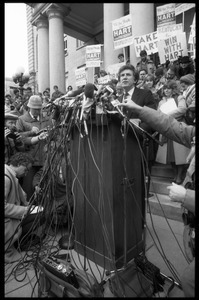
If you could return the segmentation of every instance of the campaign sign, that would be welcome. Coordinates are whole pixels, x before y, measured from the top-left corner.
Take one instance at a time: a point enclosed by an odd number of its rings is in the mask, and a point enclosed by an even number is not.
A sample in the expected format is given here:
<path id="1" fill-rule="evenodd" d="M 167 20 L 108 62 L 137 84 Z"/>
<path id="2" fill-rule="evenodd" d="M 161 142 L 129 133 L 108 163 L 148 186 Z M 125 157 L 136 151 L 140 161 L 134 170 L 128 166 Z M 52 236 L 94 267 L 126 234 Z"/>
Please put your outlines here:
<path id="1" fill-rule="evenodd" d="M 171 3 L 169 4 L 168 4 L 156 7 L 157 17 L 157 27 L 162 26 L 169 24 L 174 24 L 176 23 L 175 14 L 175 3 Z"/>
<path id="2" fill-rule="evenodd" d="M 173 61 L 177 60 L 179 56 L 187 56 L 187 46 L 185 32 L 183 32 L 183 33 L 175 35 L 172 36 L 164 40 L 162 40 L 158 41 L 158 46 L 160 61 L 161 64 L 164 64 L 167 60 L 172 61 Z"/>
<path id="3" fill-rule="evenodd" d="M 157 35 L 157 31 L 150 33 L 140 36 L 134 37 L 134 44 L 136 55 L 136 57 L 140 57 L 140 51 L 142 50 L 146 50 L 147 54 L 150 55 L 150 54 L 158 52 L 157 42 L 158 40 Z"/>
<path id="4" fill-rule="evenodd" d="M 175 24 L 162 26 L 157 28 L 157 36 L 158 40 L 163 40 L 173 35 L 179 34 L 183 32 L 183 27 L 182 23 L 178 24 Z"/>
<path id="5" fill-rule="evenodd" d="M 126 64 L 124 63 L 126 62 L 122 62 L 122 63 L 113 64 L 108 66 L 107 68 L 107 72 L 110 77 L 110 79 L 118 79 L 118 72 L 120 68 L 121 67 Z"/>
<path id="6" fill-rule="evenodd" d="M 77 87 L 85 85 L 87 83 L 86 72 L 85 68 L 79 68 L 81 69 L 76 69 L 75 71 L 75 75 L 76 85 Z"/>
<path id="7" fill-rule="evenodd" d="M 133 44 L 132 24 L 132 22 L 131 15 L 127 15 L 125 16 L 120 18 L 112 21 L 113 40 L 114 45 L 114 49 L 119 49 L 130 45 Z"/>
<path id="8" fill-rule="evenodd" d="M 90 46 L 86 46 L 86 67 L 100 67 L 101 57 L 101 45 L 88 45 Z"/>

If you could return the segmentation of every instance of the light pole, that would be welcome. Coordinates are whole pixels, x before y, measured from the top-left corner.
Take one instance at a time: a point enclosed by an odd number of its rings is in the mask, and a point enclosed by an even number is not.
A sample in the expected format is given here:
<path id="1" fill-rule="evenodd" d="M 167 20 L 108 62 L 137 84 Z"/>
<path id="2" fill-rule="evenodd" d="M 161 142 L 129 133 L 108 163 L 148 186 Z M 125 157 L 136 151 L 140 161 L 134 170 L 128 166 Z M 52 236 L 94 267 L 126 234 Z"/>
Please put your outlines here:
<path id="1" fill-rule="evenodd" d="M 24 84 L 28 82 L 30 77 L 30 76 L 27 72 L 26 74 L 24 68 L 20 66 L 21 67 L 18 67 L 15 73 L 12 78 L 13 78 L 14 83 L 19 84 L 20 94 L 23 95 L 23 88 Z"/>

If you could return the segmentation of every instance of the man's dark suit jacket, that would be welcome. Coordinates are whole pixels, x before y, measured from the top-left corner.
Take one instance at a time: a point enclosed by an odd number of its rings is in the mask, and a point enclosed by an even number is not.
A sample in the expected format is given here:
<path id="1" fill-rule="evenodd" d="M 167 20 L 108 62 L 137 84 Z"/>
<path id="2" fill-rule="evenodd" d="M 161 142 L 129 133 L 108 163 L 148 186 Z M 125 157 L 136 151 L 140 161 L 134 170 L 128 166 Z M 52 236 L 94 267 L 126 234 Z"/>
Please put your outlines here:
<path id="1" fill-rule="evenodd" d="M 135 103 L 143 107 L 144 106 L 151 107 L 149 108 L 157 109 L 157 106 L 151 91 L 143 89 L 140 89 L 136 87 L 135 88 L 131 98 Z M 151 129 L 148 125 L 143 122 L 141 122 L 140 125 L 140 127 L 147 131 L 151 132 Z M 132 113 L 130 116 L 130 118 L 138 118 Z"/>
<path id="2" fill-rule="evenodd" d="M 134 91 L 131 98 L 135 103 L 143 107 L 144 106 L 146 106 L 152 108 L 156 110 L 157 108 L 157 106 L 151 91 L 149 90 L 142 89 L 135 87 Z M 155 159 L 155 153 L 154 144 L 153 140 L 149 139 L 149 147 L 148 160 L 150 161 Z M 140 127 L 151 134 L 155 131 L 149 126 L 145 123 L 141 121 L 139 125 Z M 137 118 L 137 116 L 133 113 L 131 113 L 130 116 L 128 115 L 129 118 Z M 141 139 L 142 135 L 140 135 L 140 137 Z M 144 153 L 145 151 L 147 149 L 144 149 Z"/>

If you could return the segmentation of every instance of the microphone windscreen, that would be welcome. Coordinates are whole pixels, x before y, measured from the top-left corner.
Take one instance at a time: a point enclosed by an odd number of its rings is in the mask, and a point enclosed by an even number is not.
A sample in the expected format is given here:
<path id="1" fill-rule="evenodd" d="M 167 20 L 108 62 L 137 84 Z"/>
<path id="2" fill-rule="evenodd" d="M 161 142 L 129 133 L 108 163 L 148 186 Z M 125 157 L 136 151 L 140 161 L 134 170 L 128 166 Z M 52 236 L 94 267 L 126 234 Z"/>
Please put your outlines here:
<path id="1" fill-rule="evenodd" d="M 68 92 L 68 95 L 66 96 L 71 97 L 75 97 L 79 95 L 83 92 L 83 88 L 79 88 L 78 90 Z"/>
<path id="2" fill-rule="evenodd" d="M 95 89 L 94 84 L 90 83 L 87 83 L 84 88 L 84 93 L 87 99 L 88 98 L 93 98 L 94 96 L 94 91 Z"/>

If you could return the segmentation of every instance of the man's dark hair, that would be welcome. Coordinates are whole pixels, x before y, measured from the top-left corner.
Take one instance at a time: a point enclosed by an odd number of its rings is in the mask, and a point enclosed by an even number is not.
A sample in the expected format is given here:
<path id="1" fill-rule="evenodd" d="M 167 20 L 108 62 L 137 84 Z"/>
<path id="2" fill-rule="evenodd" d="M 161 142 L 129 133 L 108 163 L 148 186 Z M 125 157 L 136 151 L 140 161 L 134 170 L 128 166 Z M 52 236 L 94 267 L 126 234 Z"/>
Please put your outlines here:
<path id="1" fill-rule="evenodd" d="M 121 53 L 118 55 L 118 60 L 120 57 L 124 57 L 124 55 L 125 54 Z"/>
<path id="2" fill-rule="evenodd" d="M 53 88 L 57 88 L 58 90 L 58 86 L 56 85 L 55 84 Z"/>
<path id="3" fill-rule="evenodd" d="M 31 87 L 27 87 L 26 91 L 27 90 L 32 91 Z"/>
<path id="4" fill-rule="evenodd" d="M 136 81 L 138 81 L 139 77 L 139 73 L 138 73 L 133 65 L 129 64 L 128 65 L 124 65 L 119 69 L 118 74 L 118 79 L 120 82 L 120 76 L 121 72 L 123 72 L 125 70 L 131 70 L 133 73 L 135 80 Z"/>
<path id="5" fill-rule="evenodd" d="M 9 164 L 15 166 L 23 165 L 28 166 L 28 164 L 33 163 L 34 161 L 33 157 L 28 153 L 24 152 L 18 152 L 16 153 L 12 156 L 11 157 L 9 161 Z"/>
<path id="6" fill-rule="evenodd" d="M 142 67 L 139 71 L 139 75 L 140 73 L 140 72 L 144 71 L 147 75 L 148 74 L 147 70 L 143 68 Z"/>

